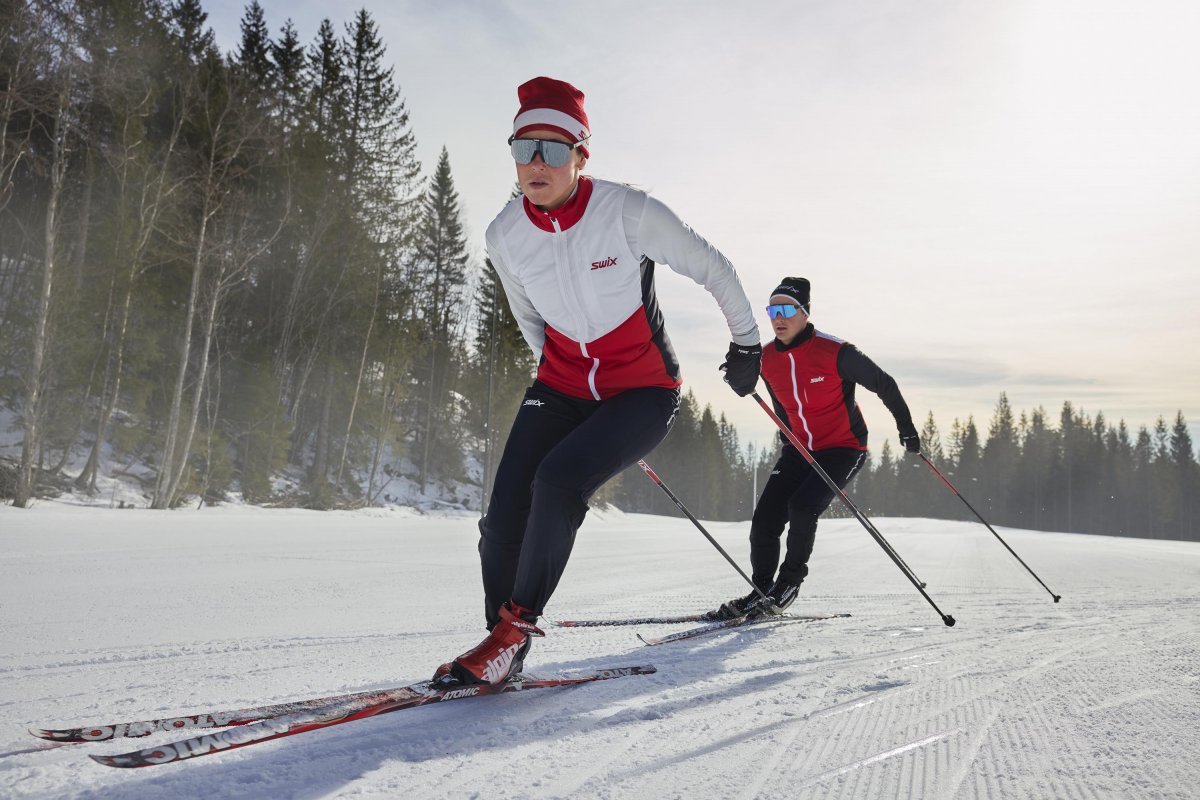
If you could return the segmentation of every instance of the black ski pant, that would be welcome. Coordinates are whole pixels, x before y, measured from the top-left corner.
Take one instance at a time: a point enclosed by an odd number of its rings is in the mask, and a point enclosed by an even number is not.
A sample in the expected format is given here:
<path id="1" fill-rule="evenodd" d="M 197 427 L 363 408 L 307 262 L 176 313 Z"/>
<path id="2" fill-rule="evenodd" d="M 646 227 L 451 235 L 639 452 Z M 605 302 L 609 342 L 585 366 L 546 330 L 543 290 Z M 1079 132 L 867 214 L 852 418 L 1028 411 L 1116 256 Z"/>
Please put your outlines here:
<path id="1" fill-rule="evenodd" d="M 679 405 L 679 390 L 653 387 L 631 389 L 599 402 L 571 397 L 536 382 L 527 391 L 511 429 L 497 473 L 486 515 L 480 522 L 480 551 L 485 599 L 485 614 L 489 630 L 498 622 L 500 606 L 509 599 L 540 615 L 560 580 L 587 510 L 588 500 L 602 484 L 649 453 L 665 438 Z"/>
<path id="2" fill-rule="evenodd" d="M 779 567 L 778 579 L 794 584 L 800 584 L 808 574 L 808 562 L 813 550 L 818 519 L 834 499 L 833 491 L 793 446 L 784 445 L 781 455 L 760 496 L 753 515 L 750 535 L 752 574 L 753 581 L 765 591 L 772 583 Z M 866 451 L 849 448 L 831 448 L 811 453 L 815 460 L 840 488 L 844 488 L 866 461 Z M 788 527 L 786 554 L 781 567 L 779 561 L 781 536 L 786 523 Z"/>

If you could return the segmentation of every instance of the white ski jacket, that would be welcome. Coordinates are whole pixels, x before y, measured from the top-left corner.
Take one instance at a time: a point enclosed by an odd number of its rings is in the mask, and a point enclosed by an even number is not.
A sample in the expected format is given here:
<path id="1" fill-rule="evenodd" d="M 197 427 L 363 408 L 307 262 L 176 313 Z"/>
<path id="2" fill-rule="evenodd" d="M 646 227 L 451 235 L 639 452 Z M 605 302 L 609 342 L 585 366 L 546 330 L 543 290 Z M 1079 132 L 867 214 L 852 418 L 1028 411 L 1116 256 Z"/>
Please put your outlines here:
<path id="1" fill-rule="evenodd" d="M 760 336 L 748 298 L 730 261 L 677 217 L 667 206 L 643 192 L 622 184 L 580 176 L 575 194 L 562 208 L 543 213 L 521 196 L 510 202 L 487 228 L 487 252 L 503 283 L 513 313 L 529 346 L 539 359 L 537 379 L 554 389 L 578 398 L 601 400 L 635 387 L 680 387 L 680 367 L 667 335 L 655 294 L 654 265 L 659 262 L 702 285 L 713 295 L 727 321 L 732 341 L 742 345 L 759 344 Z"/>

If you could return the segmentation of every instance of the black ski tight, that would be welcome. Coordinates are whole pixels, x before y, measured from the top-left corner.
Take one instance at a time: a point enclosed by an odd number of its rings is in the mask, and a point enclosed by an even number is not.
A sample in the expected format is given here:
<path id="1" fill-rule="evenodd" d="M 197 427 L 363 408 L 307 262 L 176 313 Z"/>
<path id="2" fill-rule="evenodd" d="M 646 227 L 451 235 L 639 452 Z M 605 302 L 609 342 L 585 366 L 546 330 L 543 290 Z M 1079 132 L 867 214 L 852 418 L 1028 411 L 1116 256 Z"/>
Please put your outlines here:
<path id="1" fill-rule="evenodd" d="M 835 497 L 830 488 L 794 447 L 785 445 L 778 461 L 760 496 L 754 512 L 750 536 L 753 579 L 764 590 L 771 585 L 778 565 L 780 579 L 799 585 L 808 574 L 807 564 L 813 550 L 818 519 Z M 849 448 L 831 448 L 811 453 L 815 460 L 840 488 L 844 488 L 865 462 L 867 452 Z M 780 540 L 785 524 L 788 525 L 787 548 L 783 564 L 779 566 Z"/>
<path id="2" fill-rule="evenodd" d="M 480 521 L 480 550 L 485 596 L 485 614 L 489 629 L 497 622 L 499 607 L 508 599 L 540 615 L 565 569 L 578 530 L 586 513 L 588 500 L 602 484 L 649 453 L 665 438 L 679 405 L 679 390 L 652 387 L 629 390 L 602 401 L 576 399 L 536 382 L 528 390 L 515 418 L 496 476 L 486 517 Z"/>

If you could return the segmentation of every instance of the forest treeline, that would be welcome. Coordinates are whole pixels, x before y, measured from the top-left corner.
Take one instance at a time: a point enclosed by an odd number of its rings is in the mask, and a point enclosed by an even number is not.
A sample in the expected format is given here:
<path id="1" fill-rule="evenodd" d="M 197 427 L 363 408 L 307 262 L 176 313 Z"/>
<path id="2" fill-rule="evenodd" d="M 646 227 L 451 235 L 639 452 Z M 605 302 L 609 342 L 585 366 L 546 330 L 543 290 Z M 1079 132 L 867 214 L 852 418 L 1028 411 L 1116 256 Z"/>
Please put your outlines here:
<path id="1" fill-rule="evenodd" d="M 982 434 L 973 418 L 955 420 L 944 436 L 931 412 L 921 428 L 922 451 L 970 505 L 991 524 L 1030 529 L 1200 541 L 1200 468 L 1185 417 L 1178 411 L 1170 425 L 1161 416 L 1153 427 L 1131 431 L 1123 421 L 1112 425 L 1101 412 L 1093 417 L 1066 401 L 1055 418 L 1042 408 L 1016 413 L 1002 392 L 986 429 Z M 739 447 L 736 431 L 706 409 L 700 413 L 691 397 L 664 443 L 647 459 L 672 490 L 698 517 L 725 520 L 748 519 L 753 509 L 753 486 L 761 490 L 779 454 L 778 445 L 758 451 Z M 908 516 L 978 521 L 977 517 L 919 456 L 893 450 L 882 420 L 877 420 L 871 437 L 873 458 L 847 488 L 848 497 L 869 517 Z M 679 514 L 673 503 L 634 468 L 623 473 L 610 495 L 619 508 L 663 514 Z M 826 514 L 833 516 L 850 516 L 838 500 Z"/>
<path id="2" fill-rule="evenodd" d="M 219 499 L 235 488 L 250 502 L 286 501 L 320 508 L 375 502 L 400 473 L 430 493 L 467 478 L 463 454 L 479 449 L 489 461 L 500 442 L 488 420 L 512 409 L 533 367 L 493 273 L 473 269 L 447 151 L 428 169 L 417 161 L 413 127 L 374 20 L 363 10 L 342 26 L 325 19 L 312 42 L 302 43 L 290 20 L 272 32 L 257 1 L 246 7 L 237 50 L 221 55 L 198 0 L 28 0 L 4 4 L 0 61 L 0 390 L 22 424 L 22 450 L 12 492 L 18 506 L 62 476 L 83 450 L 88 454 L 73 482 L 95 492 L 98 469 L 150 464 L 144 487 L 154 508 L 170 508 L 189 495 Z M 297 474 L 282 498 L 277 475 Z"/>
<path id="3" fill-rule="evenodd" d="M 290 21 L 269 23 L 257 1 L 246 6 L 236 49 L 220 53 L 199 0 L 7 0 L 0 7 L 0 399 L 20 428 L 20 460 L 0 472 L 0 492 L 19 505 L 69 485 L 95 493 L 100 474 L 140 479 L 150 506 L 166 509 L 197 498 L 217 503 L 235 491 L 251 502 L 345 508 L 415 496 L 476 508 L 482 504 L 511 420 L 535 367 L 490 265 L 474 262 L 446 149 L 432 165 L 419 163 L 415 131 L 377 26 L 365 9 L 346 21 L 327 21 L 305 42 Z M 986 435 L 956 420 L 943 443 L 931 415 L 923 431 L 929 456 L 995 525 L 1195 539 L 1196 460 L 1183 418 L 1134 433 L 1065 405 L 1057 421 L 1040 409 L 1014 418 L 1003 396 Z M 688 392 L 670 436 L 648 459 L 697 517 L 746 520 L 778 450 L 741 447 L 735 428 Z M 895 457 L 887 444 L 850 490 L 868 514 L 967 517 L 965 508 L 920 462 Z M 635 468 L 604 487 L 597 499 L 630 511 L 677 514 L 675 506 Z"/>

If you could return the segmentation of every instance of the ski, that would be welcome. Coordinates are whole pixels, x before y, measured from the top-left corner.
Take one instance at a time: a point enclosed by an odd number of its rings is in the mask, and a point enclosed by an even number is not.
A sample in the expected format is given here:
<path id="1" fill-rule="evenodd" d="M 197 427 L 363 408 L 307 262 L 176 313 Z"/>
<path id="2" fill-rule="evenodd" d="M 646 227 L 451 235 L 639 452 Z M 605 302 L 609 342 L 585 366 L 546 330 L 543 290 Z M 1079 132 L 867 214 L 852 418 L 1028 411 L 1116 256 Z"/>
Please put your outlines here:
<path id="1" fill-rule="evenodd" d="M 535 676 L 521 675 L 497 685 L 464 685 L 444 687 L 425 681 L 404 687 L 354 695 L 320 706 L 313 706 L 228 729 L 142 750 L 113 755 L 93 755 L 89 757 L 103 765 L 118 768 L 138 768 L 180 761 L 243 747 L 365 718 L 433 703 L 543 688 L 566 686 L 657 672 L 652 664 L 591 670 L 577 674 L 539 678 Z"/>
<path id="2" fill-rule="evenodd" d="M 800 615 L 784 614 L 780 615 L 764 614 L 739 617 L 728 620 L 718 621 L 659 637 L 648 637 L 638 633 L 638 638 L 650 646 L 691 639 L 725 630 L 770 623 L 778 623 L 809 622 L 850 617 L 850 613 L 838 613 L 836 614 L 814 614 Z"/>
<path id="3" fill-rule="evenodd" d="M 275 717 L 365 697 L 374 697 L 390 689 L 359 692 L 223 711 L 217 711 L 173 717 L 60 729 L 29 729 L 30 734 L 42 739 L 63 743 L 78 743 L 126 738 L 138 738 L 161 732 L 173 732 L 244 725 Z"/>
<path id="4" fill-rule="evenodd" d="M 612 619 L 572 620 L 555 620 L 544 618 L 547 622 L 556 627 L 592 627 L 625 626 L 648 624 L 669 624 L 695 622 L 702 622 L 708 619 L 704 613 L 673 616 L 650 616 Z"/>

